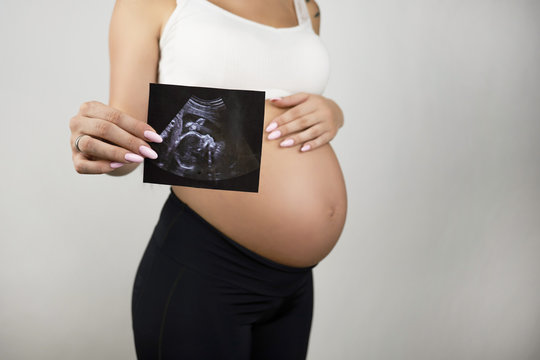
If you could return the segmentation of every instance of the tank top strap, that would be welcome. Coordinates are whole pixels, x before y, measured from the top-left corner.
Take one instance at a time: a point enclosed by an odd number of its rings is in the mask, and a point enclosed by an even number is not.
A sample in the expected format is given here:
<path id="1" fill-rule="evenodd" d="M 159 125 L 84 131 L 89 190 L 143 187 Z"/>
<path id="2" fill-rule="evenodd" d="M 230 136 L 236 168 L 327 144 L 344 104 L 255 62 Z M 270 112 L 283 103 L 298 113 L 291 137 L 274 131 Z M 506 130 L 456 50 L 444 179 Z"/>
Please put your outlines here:
<path id="1" fill-rule="evenodd" d="M 299 25 L 306 23 L 304 22 L 309 22 L 311 25 L 311 20 L 309 12 L 307 8 L 306 1 L 307 0 L 294 0 L 294 4 L 298 20 Z"/>

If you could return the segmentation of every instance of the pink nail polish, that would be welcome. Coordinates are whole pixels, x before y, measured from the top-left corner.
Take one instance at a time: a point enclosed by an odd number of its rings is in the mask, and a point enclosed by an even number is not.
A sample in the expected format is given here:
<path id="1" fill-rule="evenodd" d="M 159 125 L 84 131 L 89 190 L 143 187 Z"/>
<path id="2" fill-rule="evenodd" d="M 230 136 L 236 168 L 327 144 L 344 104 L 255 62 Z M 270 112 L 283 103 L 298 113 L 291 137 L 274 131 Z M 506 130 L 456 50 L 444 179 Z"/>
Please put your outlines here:
<path id="1" fill-rule="evenodd" d="M 270 134 L 268 137 L 269 140 L 272 140 L 277 138 L 280 137 L 281 133 L 279 130 L 276 130 L 271 133 Z"/>
<path id="2" fill-rule="evenodd" d="M 273 130 L 278 126 L 276 122 L 274 122 L 274 121 L 270 123 L 266 129 L 267 133 L 268 132 Z"/>
<path id="3" fill-rule="evenodd" d="M 287 139 L 285 140 L 280 143 L 280 146 L 286 147 L 287 146 L 291 146 L 294 142 L 294 140 L 292 139 Z"/>
<path id="4" fill-rule="evenodd" d="M 145 131 L 144 132 L 144 136 L 149 140 L 153 142 L 160 143 L 164 140 L 156 133 L 152 131 L 147 130 Z"/>
<path id="5" fill-rule="evenodd" d="M 309 144 L 304 145 L 301 149 L 302 152 L 303 150 L 303 152 L 308 150 L 312 148 L 311 147 Z"/>
<path id="6" fill-rule="evenodd" d="M 274 98 L 270 98 L 270 101 L 274 102 L 275 101 L 281 100 L 283 98 L 281 97 L 272 97 Z"/>
<path id="7" fill-rule="evenodd" d="M 110 165 L 110 167 L 114 169 L 122 167 L 124 164 L 125 163 L 115 162 L 111 162 Z"/>
<path id="8" fill-rule="evenodd" d="M 148 147 L 144 146 L 140 146 L 139 151 L 142 155 L 148 158 L 152 159 L 156 159 L 158 156 L 158 154 L 152 149 Z"/>
<path id="9" fill-rule="evenodd" d="M 142 156 L 132 153 L 127 153 L 125 156 L 125 158 L 126 160 L 131 162 L 140 163 L 144 161 L 144 159 Z"/>

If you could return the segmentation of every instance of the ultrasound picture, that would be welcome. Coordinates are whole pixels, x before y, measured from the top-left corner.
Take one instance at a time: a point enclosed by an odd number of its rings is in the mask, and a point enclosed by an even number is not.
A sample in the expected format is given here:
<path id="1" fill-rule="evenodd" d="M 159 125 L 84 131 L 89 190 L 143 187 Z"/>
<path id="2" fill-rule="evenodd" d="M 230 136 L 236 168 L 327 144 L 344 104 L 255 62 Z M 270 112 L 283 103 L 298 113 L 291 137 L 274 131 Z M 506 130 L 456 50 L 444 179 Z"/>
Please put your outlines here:
<path id="1" fill-rule="evenodd" d="M 148 122 L 163 138 L 163 143 L 149 143 L 158 154 L 158 159 L 145 159 L 144 182 L 241 191 L 258 192 L 264 113 L 264 91 L 228 89 L 150 83 Z"/>

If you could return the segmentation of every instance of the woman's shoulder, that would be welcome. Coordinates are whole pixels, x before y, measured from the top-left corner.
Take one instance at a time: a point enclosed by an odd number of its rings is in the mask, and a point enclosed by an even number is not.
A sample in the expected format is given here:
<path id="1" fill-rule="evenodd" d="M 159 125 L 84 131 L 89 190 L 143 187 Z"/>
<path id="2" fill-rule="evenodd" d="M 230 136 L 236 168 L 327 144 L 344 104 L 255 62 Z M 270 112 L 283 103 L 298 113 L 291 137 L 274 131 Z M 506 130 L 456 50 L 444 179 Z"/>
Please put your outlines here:
<path id="1" fill-rule="evenodd" d="M 310 15 L 312 24 L 315 32 L 319 35 L 320 23 L 320 10 L 319 6 L 315 0 L 303 0 L 306 1 L 306 6 Z"/>
<path id="2" fill-rule="evenodd" d="M 125 19 L 126 24 L 135 22 L 139 24 L 139 26 L 149 29 L 158 37 L 161 33 L 163 27 L 173 11 L 175 10 L 177 0 L 116 0 L 114 11 L 117 17 Z"/>

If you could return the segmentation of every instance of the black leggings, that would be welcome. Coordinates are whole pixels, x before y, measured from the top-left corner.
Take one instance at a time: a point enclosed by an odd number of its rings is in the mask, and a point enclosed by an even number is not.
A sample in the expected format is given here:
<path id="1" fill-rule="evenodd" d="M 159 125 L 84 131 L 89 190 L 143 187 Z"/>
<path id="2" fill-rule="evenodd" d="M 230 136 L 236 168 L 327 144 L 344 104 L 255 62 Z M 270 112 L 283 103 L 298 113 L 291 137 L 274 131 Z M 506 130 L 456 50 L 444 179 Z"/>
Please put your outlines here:
<path id="1" fill-rule="evenodd" d="M 138 268 L 134 283 L 132 302 L 132 315 L 135 344 L 138 359 L 223 360 L 268 359 L 281 360 L 306 358 L 313 311 L 313 285 L 312 266 L 303 268 L 287 266 L 273 261 L 244 247 L 222 233 L 174 195 L 171 191 Z"/>

